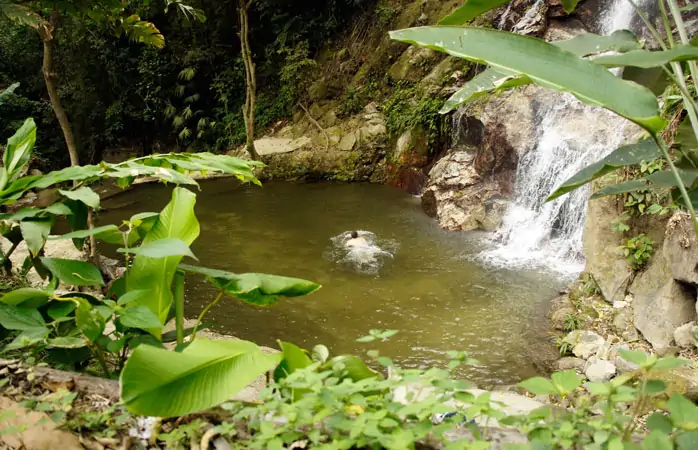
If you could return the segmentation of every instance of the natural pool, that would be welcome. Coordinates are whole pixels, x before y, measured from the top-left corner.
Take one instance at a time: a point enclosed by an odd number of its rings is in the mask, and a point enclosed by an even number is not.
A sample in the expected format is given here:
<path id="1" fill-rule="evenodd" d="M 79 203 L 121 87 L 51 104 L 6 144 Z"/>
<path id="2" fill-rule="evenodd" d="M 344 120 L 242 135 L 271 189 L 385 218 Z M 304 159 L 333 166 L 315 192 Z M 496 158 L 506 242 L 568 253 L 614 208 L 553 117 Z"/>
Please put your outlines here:
<path id="1" fill-rule="evenodd" d="M 275 339 L 287 340 L 308 348 L 319 343 L 327 345 L 333 355 L 348 352 L 360 354 L 373 347 L 406 366 L 444 364 L 446 350 L 466 350 L 483 363 L 462 373 L 480 384 L 509 384 L 535 374 L 529 351 L 531 341 L 543 339 L 535 329 L 542 319 L 547 303 L 565 283 L 555 275 L 532 271 L 496 269 L 468 259 L 482 247 L 479 234 L 444 232 L 420 210 L 419 199 L 383 185 L 332 183 L 267 183 L 264 187 L 240 186 L 232 179 L 202 181 L 196 211 L 201 225 L 201 235 L 192 247 L 201 265 L 237 272 L 261 272 L 304 278 L 323 284 L 323 288 L 309 297 L 283 300 L 269 309 L 258 309 L 230 299 L 213 308 L 208 317 L 217 330 L 275 348 Z M 393 259 L 388 260 L 377 275 L 356 274 L 327 257 L 332 245 L 331 238 L 352 229 L 370 230 L 380 239 L 394 241 L 398 246 Z M 160 210 L 169 200 L 170 188 L 148 184 L 105 201 L 100 223 L 118 223 L 136 212 Z M 193 277 L 187 284 L 187 316 L 194 317 L 215 295 L 214 288 Z M 372 328 L 401 330 L 399 334 L 384 343 L 360 344 L 354 341 Z"/>

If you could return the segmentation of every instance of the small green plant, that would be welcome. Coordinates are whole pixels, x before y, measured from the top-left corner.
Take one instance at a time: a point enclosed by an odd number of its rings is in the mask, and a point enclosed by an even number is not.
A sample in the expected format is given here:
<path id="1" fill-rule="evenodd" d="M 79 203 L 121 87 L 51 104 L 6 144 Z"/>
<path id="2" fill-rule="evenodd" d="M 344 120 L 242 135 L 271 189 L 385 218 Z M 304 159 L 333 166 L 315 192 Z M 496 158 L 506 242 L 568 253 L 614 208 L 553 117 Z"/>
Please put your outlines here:
<path id="1" fill-rule="evenodd" d="M 572 354 L 573 345 L 567 341 L 566 341 L 564 337 L 557 337 L 555 340 L 555 344 L 558 349 L 560 355 L 563 356 L 568 356 Z"/>
<path id="2" fill-rule="evenodd" d="M 386 116 L 387 126 L 390 137 L 397 138 L 406 130 L 421 128 L 425 133 L 430 148 L 438 147 L 450 134 L 451 122 L 439 113 L 443 100 L 439 98 L 428 95 L 409 83 L 402 81 L 395 86 L 394 92 L 383 103 L 382 108 Z"/>
<path id="3" fill-rule="evenodd" d="M 580 329 L 581 325 L 581 321 L 578 315 L 574 314 L 567 314 L 564 318 L 563 324 L 564 330 L 569 332 Z"/>
<path id="4" fill-rule="evenodd" d="M 596 281 L 591 274 L 587 273 L 583 273 L 580 279 L 581 283 L 581 288 L 582 292 L 585 296 L 589 297 L 597 295 L 601 295 L 601 291 Z"/>
<path id="5" fill-rule="evenodd" d="M 400 9 L 399 5 L 397 5 L 395 0 L 379 0 L 375 10 L 376 18 L 379 27 L 384 29 L 389 27 L 393 22 L 398 15 L 399 15 Z"/>
<path id="6" fill-rule="evenodd" d="M 648 236 L 643 233 L 627 240 L 623 246 L 622 244 L 619 248 L 623 250 L 625 257 L 632 269 L 636 271 L 642 269 L 652 257 L 654 249 L 653 247 L 654 243 Z"/>

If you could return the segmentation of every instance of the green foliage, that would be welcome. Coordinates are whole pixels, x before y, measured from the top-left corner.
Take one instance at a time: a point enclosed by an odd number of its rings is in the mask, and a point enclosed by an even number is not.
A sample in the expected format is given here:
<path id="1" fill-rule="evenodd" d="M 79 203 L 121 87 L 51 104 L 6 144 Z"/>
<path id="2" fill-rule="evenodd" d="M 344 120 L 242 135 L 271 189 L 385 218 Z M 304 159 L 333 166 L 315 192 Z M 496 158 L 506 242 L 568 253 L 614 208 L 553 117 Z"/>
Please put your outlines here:
<path id="1" fill-rule="evenodd" d="M 404 132 L 411 129 L 422 129 L 426 134 L 429 147 L 433 149 L 450 137 L 450 121 L 439 113 L 442 102 L 440 98 L 427 95 L 405 82 L 400 82 L 395 88 L 392 94 L 383 103 L 382 108 L 386 116 L 387 126 L 390 137 L 397 138 Z"/>
<path id="2" fill-rule="evenodd" d="M 396 19 L 400 12 L 400 7 L 395 0 L 379 0 L 376 6 L 375 12 L 377 23 L 379 27 L 385 29 L 392 25 L 393 21 Z"/>
<path id="3" fill-rule="evenodd" d="M 644 234 L 641 234 L 627 240 L 623 245 L 619 247 L 623 251 L 627 261 L 633 270 L 639 270 L 643 268 L 652 257 L 654 249 L 653 247 L 654 243 L 649 237 Z"/>
<path id="4" fill-rule="evenodd" d="M 574 314 L 566 314 L 563 321 L 563 326 L 565 331 L 569 332 L 580 329 L 581 325 L 581 321 L 578 315 Z"/>
<path id="5" fill-rule="evenodd" d="M 568 356 L 572 354 L 573 345 L 564 339 L 564 337 L 559 337 L 555 339 L 555 344 L 558 349 L 560 355 L 563 356 Z"/>
<path id="6" fill-rule="evenodd" d="M 280 355 L 263 354 L 257 345 L 244 341 L 222 341 L 196 340 L 180 353 L 173 352 L 149 346 L 140 346 L 133 353 L 127 362 L 121 376 L 121 396 L 124 403 L 132 413 L 149 416 L 168 417 L 184 415 L 213 407 L 229 399 L 261 375 L 276 366 L 280 361 Z"/>

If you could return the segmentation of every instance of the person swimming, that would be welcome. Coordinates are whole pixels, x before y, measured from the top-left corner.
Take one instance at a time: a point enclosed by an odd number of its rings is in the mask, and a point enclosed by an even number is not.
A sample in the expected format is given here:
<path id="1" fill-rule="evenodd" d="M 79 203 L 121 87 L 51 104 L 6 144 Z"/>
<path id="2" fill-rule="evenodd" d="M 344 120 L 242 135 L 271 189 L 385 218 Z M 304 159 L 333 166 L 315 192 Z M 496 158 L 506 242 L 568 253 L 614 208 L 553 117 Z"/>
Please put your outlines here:
<path id="1" fill-rule="evenodd" d="M 372 245 L 363 237 L 359 236 L 357 231 L 352 231 L 350 234 L 351 238 L 344 243 L 347 248 L 368 248 Z"/>

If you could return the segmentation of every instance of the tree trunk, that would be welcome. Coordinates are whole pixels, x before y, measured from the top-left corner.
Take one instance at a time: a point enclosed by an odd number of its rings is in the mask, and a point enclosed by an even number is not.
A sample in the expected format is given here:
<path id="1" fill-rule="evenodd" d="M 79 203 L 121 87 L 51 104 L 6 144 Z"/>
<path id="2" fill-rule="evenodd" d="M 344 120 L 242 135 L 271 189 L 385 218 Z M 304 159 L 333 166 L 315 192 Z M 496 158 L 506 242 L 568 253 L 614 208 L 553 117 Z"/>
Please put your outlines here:
<path id="1" fill-rule="evenodd" d="M 239 16 L 240 28 L 239 34 L 246 79 L 246 99 L 243 108 L 243 116 L 245 124 L 246 134 L 246 148 L 253 160 L 260 160 L 259 156 L 254 145 L 255 125 L 256 76 L 255 67 L 250 48 L 249 41 L 249 31 L 248 16 L 249 8 L 254 0 L 239 0 L 238 12 Z"/>
<path id="2" fill-rule="evenodd" d="M 79 161 L 78 151 L 73 133 L 72 128 L 65 110 L 61 104 L 59 96 L 53 80 L 53 48 L 55 27 L 57 26 L 58 14 L 56 10 L 52 12 L 50 22 L 44 22 L 39 28 L 39 33 L 43 42 L 43 66 L 42 71 L 52 107 L 62 129 L 70 158 L 71 166 L 79 166 Z"/>

